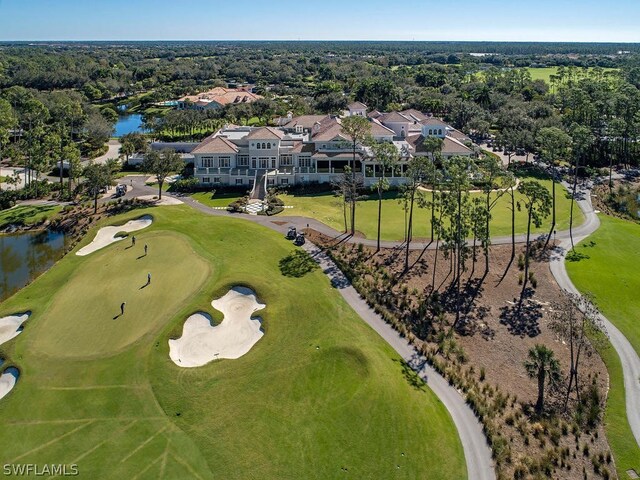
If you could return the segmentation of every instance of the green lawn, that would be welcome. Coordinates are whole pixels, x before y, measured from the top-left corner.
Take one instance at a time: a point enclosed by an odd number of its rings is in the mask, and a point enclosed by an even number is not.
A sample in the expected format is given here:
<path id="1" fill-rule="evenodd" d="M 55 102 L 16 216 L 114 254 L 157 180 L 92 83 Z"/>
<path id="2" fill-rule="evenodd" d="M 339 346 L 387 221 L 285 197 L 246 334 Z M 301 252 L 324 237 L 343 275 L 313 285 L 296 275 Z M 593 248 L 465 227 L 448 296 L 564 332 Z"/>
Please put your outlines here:
<path id="1" fill-rule="evenodd" d="M 531 76 L 532 80 L 543 80 L 548 83 L 550 83 L 550 77 L 553 75 L 557 75 L 558 67 L 548 67 L 540 68 L 528 67 L 527 69 Z M 606 73 L 617 71 L 619 69 L 611 68 L 601 68 Z M 585 72 L 585 68 L 578 68 L 577 71 L 579 75 Z M 592 72 L 594 68 L 590 66 L 586 71 Z"/>
<path id="2" fill-rule="evenodd" d="M 287 215 L 297 215 L 315 218 L 340 231 L 344 230 L 343 212 L 339 199 L 331 193 L 303 196 L 281 195 L 285 203 L 294 207 L 285 211 Z M 405 223 L 405 213 L 399 201 L 397 192 L 386 192 L 383 200 L 381 237 L 385 240 L 400 240 L 404 239 Z M 356 213 L 356 229 L 368 238 L 377 238 L 377 195 L 370 195 L 368 199 L 358 203 Z M 511 235 L 511 225 L 510 195 L 502 196 L 492 211 L 491 236 Z M 557 230 L 568 229 L 570 201 L 563 187 L 556 185 L 557 209 Z M 414 208 L 414 239 L 430 237 L 430 210 Z M 516 211 L 516 233 L 526 233 L 526 211 Z M 578 226 L 584 221 L 584 217 L 577 204 L 574 208 L 574 226 Z M 545 232 L 550 228 L 551 216 L 549 216 L 541 228 L 534 231 Z M 541 180 L 550 190 L 551 180 Z M 425 193 L 429 200 L 431 193 Z M 522 197 L 516 194 L 516 201 Z"/>
<path id="3" fill-rule="evenodd" d="M 226 207 L 231 203 L 241 198 L 243 196 L 235 192 L 229 193 L 214 193 L 212 197 L 212 192 L 199 192 L 191 195 L 191 197 L 201 203 L 210 207 Z"/>
<path id="4" fill-rule="evenodd" d="M 581 292 L 592 292 L 601 311 L 620 329 L 636 350 L 640 354 L 640 312 L 638 308 L 637 297 L 640 290 L 640 278 L 638 274 L 640 267 L 640 225 L 627 221 L 600 215 L 601 225 L 597 231 L 576 247 L 576 251 L 589 257 L 576 262 L 566 261 L 567 269 L 572 281 Z M 620 360 L 612 347 L 601 353 L 609 370 L 611 386 L 605 419 L 608 438 L 614 454 L 620 478 L 626 478 L 621 473 L 632 468 L 640 472 L 640 449 L 636 443 L 627 421 L 625 408 L 624 385 Z"/>
<path id="5" fill-rule="evenodd" d="M 60 212 L 62 207 L 54 205 L 25 205 L 23 206 L 18 206 L 8 209 L 0 211 L 0 228 L 12 223 L 26 225 L 40 222 L 45 219 L 50 219 Z"/>
<path id="6" fill-rule="evenodd" d="M 640 287 L 640 225 L 632 222 L 601 215 L 601 226 L 597 231 L 576 247 L 577 252 L 589 256 L 577 262 L 567 262 L 567 269 L 573 282 L 580 291 L 593 293 L 599 307 L 607 317 L 620 329 L 640 355 L 640 310 L 638 306 L 638 295 Z"/>
<path id="7" fill-rule="evenodd" d="M 426 386 L 415 387 L 404 374 L 400 358 L 347 305 L 319 269 L 300 278 L 284 277 L 277 265 L 296 248 L 276 233 L 243 220 L 207 216 L 185 206 L 145 209 L 155 217 L 153 226 L 136 233 L 139 247 L 128 248 L 128 242 L 117 243 L 84 257 L 69 255 L 0 307 L 0 316 L 26 310 L 33 311 L 23 333 L 0 348 L 7 365 L 17 365 L 22 373 L 16 388 L 0 402 L 0 463 L 77 463 L 81 478 L 200 478 L 204 479 L 333 478 L 467 478 L 462 448 L 447 410 Z M 221 317 L 209 303 L 238 283 L 252 287 L 266 307 L 261 313 L 265 334 L 249 353 L 238 360 L 222 360 L 197 369 L 182 369 L 170 362 L 167 339 L 179 335 L 185 318 L 196 310 L 208 311 L 218 322 Z M 116 225 L 141 215 L 140 210 L 108 220 Z M 127 302 L 125 315 L 116 319 L 121 301 Z M 148 271 L 152 273 L 152 284 L 141 290 Z M 149 256 L 139 258 L 144 244 L 149 244 Z M 93 239 L 93 230 L 78 247 Z"/>

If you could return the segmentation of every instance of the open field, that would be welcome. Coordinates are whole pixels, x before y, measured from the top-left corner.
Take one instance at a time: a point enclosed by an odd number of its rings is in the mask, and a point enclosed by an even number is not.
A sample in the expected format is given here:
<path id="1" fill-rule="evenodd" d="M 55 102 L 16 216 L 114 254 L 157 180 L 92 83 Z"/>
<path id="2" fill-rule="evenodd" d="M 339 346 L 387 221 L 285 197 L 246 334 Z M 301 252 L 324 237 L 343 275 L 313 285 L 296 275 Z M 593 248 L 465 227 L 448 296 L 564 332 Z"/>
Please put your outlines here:
<path id="1" fill-rule="evenodd" d="M 286 204 L 294 207 L 285 211 L 287 215 L 307 216 L 319 220 L 340 231 L 344 230 L 343 213 L 339 198 L 329 193 L 303 196 L 285 195 L 280 196 Z M 381 238 L 385 240 L 400 240 L 404 239 L 405 223 L 405 214 L 397 192 L 391 191 L 385 193 L 383 200 Z M 377 230 L 377 212 L 378 206 L 377 195 L 371 194 L 368 199 L 358 203 L 356 214 L 356 229 L 368 238 L 376 238 Z M 511 222 L 510 195 L 504 194 L 492 211 L 491 236 L 511 235 Z M 556 185 L 557 207 L 557 230 L 568 229 L 570 202 L 563 187 Z M 430 224 L 431 210 L 417 208 L 417 204 L 414 208 L 414 239 L 430 237 Z M 526 233 L 526 211 L 516 211 L 516 234 Z M 574 226 L 580 225 L 585 219 L 577 205 L 574 209 Z M 539 229 L 534 229 L 535 232 L 547 232 L 550 227 L 551 217 L 550 215 Z M 551 180 L 541 180 L 550 190 Z M 429 201 L 431 196 L 429 192 L 423 192 Z M 516 193 L 516 202 L 522 197 Z M 484 194 L 471 194 L 482 196 Z"/>
<path id="2" fill-rule="evenodd" d="M 45 219 L 50 219 L 60 212 L 62 207 L 54 205 L 26 205 L 22 206 L 17 206 L 13 208 L 0 211 L 0 228 L 10 224 L 17 224 L 24 225 L 38 223 Z"/>
<path id="3" fill-rule="evenodd" d="M 553 75 L 557 75 L 558 67 L 551 67 L 539 68 L 529 67 L 527 69 L 531 76 L 532 80 L 542 80 L 550 84 L 550 77 Z M 590 67 L 588 68 L 579 68 L 576 70 L 579 74 L 583 74 L 586 72 L 593 72 L 594 68 Z M 603 73 L 609 73 L 617 71 L 617 69 L 613 68 L 602 68 Z"/>
<path id="4" fill-rule="evenodd" d="M 125 240 L 84 257 L 71 254 L 0 307 L 0 316 L 19 311 L 33 311 L 23 333 L 0 348 L 7 365 L 19 366 L 22 375 L 13 391 L 0 402 L 0 463 L 77 463 L 81 477 L 92 478 L 399 478 L 466 478 L 462 447 L 448 413 L 432 392 L 406 371 L 399 357 L 349 308 L 319 269 L 299 278 L 281 275 L 278 263 L 295 249 L 276 233 L 242 220 L 210 217 L 184 206 L 143 210 L 154 217 L 154 224 L 136 234 L 137 246 L 131 249 Z M 222 296 L 233 285 L 250 286 L 267 307 L 260 314 L 265 335 L 248 353 L 237 360 L 219 360 L 200 368 L 182 369 L 170 361 L 168 340 L 179 336 L 186 317 L 199 310 L 209 314 L 219 323 L 222 315 L 211 307 L 211 299 Z M 117 225 L 141 215 L 140 210 L 108 220 Z M 153 274 L 152 284 L 142 289 L 148 271 Z M 125 314 L 117 318 L 121 301 L 127 301 Z M 142 258 L 142 245 L 149 244 L 149 255 Z M 95 233 L 91 231 L 80 245 L 88 243 Z"/>

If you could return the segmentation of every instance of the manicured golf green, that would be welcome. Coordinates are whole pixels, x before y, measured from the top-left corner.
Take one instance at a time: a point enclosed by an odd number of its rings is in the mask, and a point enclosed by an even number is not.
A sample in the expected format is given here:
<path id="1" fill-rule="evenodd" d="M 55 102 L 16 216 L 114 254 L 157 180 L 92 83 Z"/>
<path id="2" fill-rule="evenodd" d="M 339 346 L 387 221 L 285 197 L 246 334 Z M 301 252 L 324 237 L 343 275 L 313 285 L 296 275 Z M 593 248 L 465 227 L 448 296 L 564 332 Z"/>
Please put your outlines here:
<path id="1" fill-rule="evenodd" d="M 0 211 L 0 228 L 10 224 L 15 224 L 26 225 L 40 222 L 46 219 L 50 219 L 60 212 L 62 207 L 54 205 L 23 205 Z"/>
<path id="2" fill-rule="evenodd" d="M 445 408 L 426 386 L 417 389 L 405 375 L 399 357 L 346 304 L 319 269 L 299 278 L 283 276 L 278 263 L 295 248 L 276 233 L 243 220 L 209 217 L 185 206 L 149 208 L 108 220 L 115 225 L 149 212 L 154 218 L 153 226 L 136 233 L 137 247 L 128 249 L 126 240 L 84 257 L 69 255 L 25 289 L 1 304 L 0 316 L 29 309 L 33 312 L 22 334 L 0 348 L 8 363 L 19 367 L 22 375 L 13 391 L 0 402 L 0 463 L 77 463 L 81 478 L 200 478 L 204 479 L 333 478 L 467 478 L 462 448 L 454 426 Z M 197 310 L 207 311 L 219 322 L 222 316 L 209 303 L 238 284 L 251 286 L 267 309 L 260 311 L 265 334 L 248 354 L 236 360 L 221 360 L 200 368 L 182 369 L 169 360 L 167 339 L 180 335 L 184 319 Z M 123 296 L 127 296 L 125 315 L 116 319 Z M 142 289 L 148 271 L 152 273 L 152 284 Z M 143 243 L 149 244 L 149 256 L 141 258 Z M 89 242 L 95 232 L 90 232 L 82 244 Z"/>
<path id="3" fill-rule="evenodd" d="M 636 350 L 640 354 L 640 313 L 637 300 L 640 283 L 638 272 L 640 265 L 640 225 L 604 215 L 600 215 L 601 226 L 597 231 L 576 247 L 576 251 L 588 257 L 575 262 L 567 261 L 566 266 L 572 281 L 580 291 L 592 293 L 601 311 L 620 329 Z M 640 449 L 634 440 L 627 420 L 624 393 L 624 384 L 620 360 L 614 349 L 610 347 L 601 353 L 607 365 L 610 377 L 611 387 L 609 394 L 605 419 L 607 434 L 614 455 L 619 476 L 624 479 L 625 471 L 632 468 L 640 472 Z"/>
<path id="4" fill-rule="evenodd" d="M 315 218 L 340 231 L 344 231 L 344 220 L 342 206 L 339 198 L 330 193 L 302 196 L 284 195 L 280 196 L 286 204 L 294 207 L 285 211 L 285 215 L 297 215 Z M 397 241 L 404 239 L 405 223 L 404 205 L 400 203 L 398 192 L 386 192 L 383 200 L 381 236 L 383 240 Z M 376 238 L 378 206 L 377 195 L 370 195 L 368 199 L 358 202 L 356 213 L 356 230 L 362 233 L 368 238 Z M 510 195 L 506 194 L 502 196 L 492 210 L 491 236 L 506 236 L 511 234 L 511 214 Z M 568 229 L 570 202 L 565 189 L 561 185 L 556 185 L 557 213 L 557 230 Z M 414 239 L 430 237 L 431 210 L 418 208 L 414 205 L 414 218 L 413 235 Z M 516 234 L 526 233 L 526 212 L 524 208 L 520 211 L 516 211 Z M 578 226 L 584 221 L 584 217 L 577 204 L 574 208 L 574 226 Z M 551 222 L 550 215 L 539 229 L 533 229 L 534 232 L 548 232 Z M 539 180 L 550 189 L 551 189 L 551 180 Z M 516 203 L 523 198 L 516 192 Z M 425 191 L 426 200 L 430 200 L 431 194 Z M 472 196 L 483 196 L 479 193 Z"/>
<path id="5" fill-rule="evenodd" d="M 558 67 L 528 67 L 527 70 L 529 71 L 532 80 L 542 80 L 548 83 L 552 83 L 550 82 L 551 76 L 558 75 Z M 594 67 L 588 67 L 587 69 L 581 68 L 577 69 L 578 74 L 582 74 L 586 70 L 592 72 Z M 605 74 L 617 71 L 617 69 L 613 68 L 601 68 Z"/>

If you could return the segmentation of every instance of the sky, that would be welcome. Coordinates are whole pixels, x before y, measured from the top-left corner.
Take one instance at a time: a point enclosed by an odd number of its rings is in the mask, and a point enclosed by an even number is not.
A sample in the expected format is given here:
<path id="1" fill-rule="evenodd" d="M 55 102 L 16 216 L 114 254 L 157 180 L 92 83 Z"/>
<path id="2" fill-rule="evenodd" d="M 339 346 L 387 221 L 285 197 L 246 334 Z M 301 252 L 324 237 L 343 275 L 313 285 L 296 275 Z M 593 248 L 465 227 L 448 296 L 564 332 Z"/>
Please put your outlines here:
<path id="1" fill-rule="evenodd" d="M 640 0 L 595 1 L 591 0 L 540 0 L 534 1 L 512 0 L 400 0 L 245 0 L 241 1 L 195 0 L 0 0 L 0 40 L 33 41 L 60 40 L 374 40 L 545 41 L 606 42 L 640 42 Z"/>

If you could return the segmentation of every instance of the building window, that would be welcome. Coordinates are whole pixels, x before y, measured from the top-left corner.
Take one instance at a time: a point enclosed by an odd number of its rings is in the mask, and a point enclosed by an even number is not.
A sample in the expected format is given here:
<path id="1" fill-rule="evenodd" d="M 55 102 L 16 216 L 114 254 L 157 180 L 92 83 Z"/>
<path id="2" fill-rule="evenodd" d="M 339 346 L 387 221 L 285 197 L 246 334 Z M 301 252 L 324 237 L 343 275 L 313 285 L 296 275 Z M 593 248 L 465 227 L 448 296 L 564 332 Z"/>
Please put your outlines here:
<path id="1" fill-rule="evenodd" d="M 225 168 L 229 168 L 230 166 L 230 157 L 219 157 L 219 167 Z"/>
<path id="2" fill-rule="evenodd" d="M 202 183 L 210 183 L 210 177 L 203 177 L 202 181 L 204 182 Z"/>
<path id="3" fill-rule="evenodd" d="M 283 166 L 292 166 L 293 164 L 293 160 L 291 155 L 281 155 L 280 158 L 280 165 Z"/>
<path id="4" fill-rule="evenodd" d="M 298 133 L 303 133 L 303 126 L 301 125 L 296 125 L 295 128 L 295 132 Z"/>
<path id="5" fill-rule="evenodd" d="M 262 143 L 262 149 L 266 149 L 266 143 Z"/>
<path id="6" fill-rule="evenodd" d="M 311 167 L 311 158 L 309 157 L 300 157 L 299 160 L 299 166 L 302 167 Z"/>
<path id="7" fill-rule="evenodd" d="M 439 129 L 438 132 L 439 135 L 442 135 L 442 129 Z"/>
<path id="8" fill-rule="evenodd" d="M 249 157 L 245 155 L 243 155 L 237 157 L 237 166 L 242 167 L 248 167 L 249 163 Z"/>
<path id="9" fill-rule="evenodd" d="M 267 149 L 271 149 L 271 143 L 267 143 Z"/>
<path id="10" fill-rule="evenodd" d="M 213 177 L 213 183 L 221 183 L 221 177 Z"/>
<path id="11" fill-rule="evenodd" d="M 432 129 L 429 129 L 429 135 L 432 135 L 433 133 Z"/>
<path id="12" fill-rule="evenodd" d="M 201 166 L 204 168 L 209 168 L 213 166 L 213 157 L 202 157 L 201 160 Z"/>
<path id="13" fill-rule="evenodd" d="M 257 147 L 255 148 L 260 149 L 261 149 L 261 144 L 259 143 L 257 143 Z"/>
<path id="14" fill-rule="evenodd" d="M 289 183 L 289 179 L 287 178 L 282 178 L 280 181 L 281 184 L 286 185 Z"/>
<path id="15" fill-rule="evenodd" d="M 243 179 L 241 178 L 236 178 L 235 180 L 235 184 L 238 185 L 242 185 L 243 183 Z"/>

